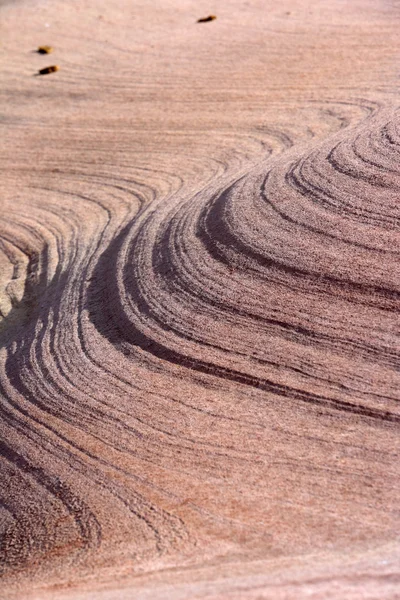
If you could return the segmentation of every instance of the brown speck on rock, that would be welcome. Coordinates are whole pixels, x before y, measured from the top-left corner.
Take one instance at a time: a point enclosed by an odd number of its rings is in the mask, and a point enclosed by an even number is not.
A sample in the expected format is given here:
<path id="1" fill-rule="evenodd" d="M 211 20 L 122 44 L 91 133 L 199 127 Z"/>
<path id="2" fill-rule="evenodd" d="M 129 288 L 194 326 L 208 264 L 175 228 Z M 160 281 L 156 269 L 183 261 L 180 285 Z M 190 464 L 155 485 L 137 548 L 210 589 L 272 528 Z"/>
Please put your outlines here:
<path id="1" fill-rule="evenodd" d="M 37 52 L 40 54 L 49 54 L 53 52 L 53 47 L 47 45 L 43 45 L 38 47 Z"/>
<path id="2" fill-rule="evenodd" d="M 53 73 L 59 70 L 59 66 L 55 65 L 51 65 L 53 66 L 46 67 L 40 70 L 39 69 L 38 75 L 44 75 L 48 74 Z"/>
<path id="3" fill-rule="evenodd" d="M 209 15 L 209 16 L 202 18 L 198 19 L 197 22 L 198 23 L 203 23 L 212 21 L 216 19 L 217 17 L 214 15 Z"/>

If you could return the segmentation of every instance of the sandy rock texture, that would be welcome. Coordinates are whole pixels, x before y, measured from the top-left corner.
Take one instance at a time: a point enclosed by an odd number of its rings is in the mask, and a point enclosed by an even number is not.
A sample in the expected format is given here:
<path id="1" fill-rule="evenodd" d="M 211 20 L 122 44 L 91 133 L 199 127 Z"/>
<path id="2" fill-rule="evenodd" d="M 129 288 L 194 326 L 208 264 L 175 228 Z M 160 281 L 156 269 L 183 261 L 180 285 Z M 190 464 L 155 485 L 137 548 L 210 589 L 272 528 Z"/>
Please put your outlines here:
<path id="1" fill-rule="evenodd" d="M 399 488 L 400 366 L 400 214 L 399 5 L 393 0 L 316 1 L 221 0 L 137 0 L 12 0 L 1 3 L 0 172 L 0 595 L 1 599 L 75 600 L 211 600 L 394 599 L 400 597 Z M 60 70 L 40 77 L 38 71 L 54 64 Z M 41 44 L 54 47 L 49 56 L 35 52 Z M 196 23 L 208 15 L 218 16 L 212 22 Z"/>

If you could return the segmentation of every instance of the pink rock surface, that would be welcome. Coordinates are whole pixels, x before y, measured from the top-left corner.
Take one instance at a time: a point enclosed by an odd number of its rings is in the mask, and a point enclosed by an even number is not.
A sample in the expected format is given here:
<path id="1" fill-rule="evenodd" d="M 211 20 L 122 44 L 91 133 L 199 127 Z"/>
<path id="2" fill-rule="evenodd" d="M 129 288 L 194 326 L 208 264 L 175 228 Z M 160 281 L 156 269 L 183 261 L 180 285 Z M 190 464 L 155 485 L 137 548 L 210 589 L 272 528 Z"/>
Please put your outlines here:
<path id="1" fill-rule="evenodd" d="M 400 114 L 396 106 L 398 90 L 398 9 L 395 2 L 291 1 L 166 2 L 15 0 L 0 6 L 1 25 L 0 260 L 0 567 L 2 599 L 120 599 L 394 599 L 400 596 L 399 500 Z M 59 71 L 36 78 L 39 69 L 58 64 Z M 34 52 L 43 43 L 55 48 L 50 56 Z M 218 17 L 210 23 L 196 23 L 210 13 Z"/>

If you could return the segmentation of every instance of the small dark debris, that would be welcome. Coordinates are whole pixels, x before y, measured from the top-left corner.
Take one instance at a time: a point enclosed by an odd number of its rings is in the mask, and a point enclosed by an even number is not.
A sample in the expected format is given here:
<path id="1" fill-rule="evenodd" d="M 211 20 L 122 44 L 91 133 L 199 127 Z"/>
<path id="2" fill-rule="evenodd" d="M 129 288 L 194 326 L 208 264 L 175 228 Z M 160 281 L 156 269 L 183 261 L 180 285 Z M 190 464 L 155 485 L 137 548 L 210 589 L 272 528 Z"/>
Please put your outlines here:
<path id="1" fill-rule="evenodd" d="M 52 53 L 53 49 L 53 47 L 47 45 L 43 45 L 38 47 L 37 52 L 40 54 L 48 54 Z"/>
<path id="2" fill-rule="evenodd" d="M 203 23 L 212 21 L 216 19 L 217 17 L 214 15 L 209 15 L 209 16 L 202 18 L 198 19 L 197 22 L 198 23 Z"/>
<path id="3" fill-rule="evenodd" d="M 53 73 L 59 70 L 59 66 L 55 65 L 40 69 L 38 73 L 40 75 L 44 75 L 48 74 Z"/>

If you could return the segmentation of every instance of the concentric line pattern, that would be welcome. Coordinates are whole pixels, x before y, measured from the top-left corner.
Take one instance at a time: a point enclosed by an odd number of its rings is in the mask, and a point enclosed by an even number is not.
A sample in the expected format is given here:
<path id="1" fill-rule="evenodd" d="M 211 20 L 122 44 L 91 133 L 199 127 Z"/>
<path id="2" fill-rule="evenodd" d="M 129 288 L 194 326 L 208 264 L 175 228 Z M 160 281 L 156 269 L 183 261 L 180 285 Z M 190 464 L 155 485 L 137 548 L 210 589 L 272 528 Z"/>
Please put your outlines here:
<path id="1" fill-rule="evenodd" d="M 400 119 L 397 111 L 382 111 L 322 142 L 290 149 L 290 137 L 276 139 L 289 148 L 244 172 L 245 161 L 237 160 L 235 177 L 223 163 L 209 161 L 209 184 L 192 194 L 189 185 L 159 167 L 150 188 L 146 169 L 137 166 L 125 180 L 80 175 L 75 182 L 59 171 L 56 194 L 64 200 L 62 207 L 53 203 L 54 188 L 32 181 L 32 214 L 28 205 L 14 220 L 3 219 L 1 258 L 12 281 L 6 287 L 10 304 L 4 308 L 0 370 L 2 405 L 1 476 L 5 482 L 0 511 L 2 576 L 8 586 L 22 581 L 68 583 L 77 579 L 90 583 L 99 576 L 105 581 L 163 568 L 194 568 L 203 561 L 222 567 L 232 560 L 250 564 L 325 551 L 355 553 L 395 542 L 398 529 L 399 359 L 399 325 Z M 196 177 L 196 164 L 188 159 L 186 167 Z M 316 589 L 326 584 L 324 579 L 315 582 Z"/>
<path id="2" fill-rule="evenodd" d="M 90 316 L 97 328 L 128 357 L 138 346 L 148 355 L 197 371 L 254 387 L 289 401 L 295 399 L 388 422 L 399 423 L 399 360 L 398 313 L 400 306 L 399 232 L 400 206 L 397 199 L 400 187 L 398 117 L 386 123 L 381 117 L 300 156 L 294 153 L 253 171 L 217 193 L 202 192 L 187 200 L 149 210 L 119 237 L 104 254 L 89 291 Z"/>

